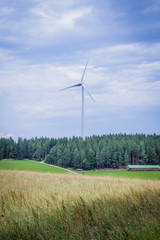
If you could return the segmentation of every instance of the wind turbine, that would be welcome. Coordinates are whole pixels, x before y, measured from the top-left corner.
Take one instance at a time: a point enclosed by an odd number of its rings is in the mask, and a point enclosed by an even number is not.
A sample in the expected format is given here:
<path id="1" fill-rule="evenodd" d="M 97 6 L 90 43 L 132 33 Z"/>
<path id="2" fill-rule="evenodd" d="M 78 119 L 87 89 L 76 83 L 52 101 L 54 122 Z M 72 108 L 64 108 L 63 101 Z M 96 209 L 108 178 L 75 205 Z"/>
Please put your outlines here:
<path id="1" fill-rule="evenodd" d="M 84 77 L 88 63 L 88 59 L 84 68 L 80 83 L 64 88 L 59 91 L 61 91 L 66 90 L 70 88 L 79 87 L 81 87 L 82 91 L 82 124 L 81 129 L 82 133 L 80 134 L 82 134 L 82 138 L 83 140 L 85 139 L 84 132 L 84 92 L 86 92 L 94 102 L 95 102 L 94 98 L 92 96 L 88 91 L 84 85 L 85 85 L 84 78 Z"/>

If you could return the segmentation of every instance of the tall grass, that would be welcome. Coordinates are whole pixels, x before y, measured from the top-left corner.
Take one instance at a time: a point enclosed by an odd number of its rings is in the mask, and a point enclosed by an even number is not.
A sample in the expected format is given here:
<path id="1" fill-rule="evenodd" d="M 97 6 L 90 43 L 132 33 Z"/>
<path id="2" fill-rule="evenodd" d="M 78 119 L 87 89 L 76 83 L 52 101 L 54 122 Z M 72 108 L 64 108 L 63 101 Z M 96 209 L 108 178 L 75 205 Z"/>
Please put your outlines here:
<path id="1" fill-rule="evenodd" d="M 76 240 L 83 239 L 94 239 L 127 240 L 159 240 L 160 232 L 160 187 L 158 181 L 128 179 L 108 177 L 85 177 L 69 175 L 62 175 L 45 173 L 6 171 L 0 171 L 0 239 L 8 240 L 9 239 L 24 239 L 28 240 L 33 239 L 72 239 Z"/>

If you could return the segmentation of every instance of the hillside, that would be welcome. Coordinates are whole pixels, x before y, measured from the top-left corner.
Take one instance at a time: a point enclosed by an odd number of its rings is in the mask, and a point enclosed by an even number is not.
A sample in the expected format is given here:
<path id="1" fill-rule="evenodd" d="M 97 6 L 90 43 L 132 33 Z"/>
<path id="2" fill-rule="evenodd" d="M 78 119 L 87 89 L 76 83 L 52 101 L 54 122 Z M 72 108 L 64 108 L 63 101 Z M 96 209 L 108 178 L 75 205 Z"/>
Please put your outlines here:
<path id="1" fill-rule="evenodd" d="M 19 160 L 15 161 L 11 160 L 12 161 L 0 161 L 0 170 L 13 170 L 24 171 L 41 172 L 64 174 L 68 174 L 69 173 L 65 170 L 51 166 L 32 161 L 26 160 Z"/>

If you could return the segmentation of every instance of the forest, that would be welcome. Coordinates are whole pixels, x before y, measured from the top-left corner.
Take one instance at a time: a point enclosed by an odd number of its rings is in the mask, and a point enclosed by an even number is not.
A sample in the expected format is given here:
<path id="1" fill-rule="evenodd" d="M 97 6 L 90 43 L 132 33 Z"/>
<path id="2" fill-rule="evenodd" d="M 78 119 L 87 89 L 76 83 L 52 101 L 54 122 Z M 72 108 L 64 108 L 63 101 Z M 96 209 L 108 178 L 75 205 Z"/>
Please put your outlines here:
<path id="1" fill-rule="evenodd" d="M 0 139 L 0 159 L 4 159 L 6 158 L 22 160 L 23 159 L 33 159 L 37 161 L 42 161 L 43 159 L 46 163 L 53 164 L 67 168 L 90 170 L 100 169 L 107 168 L 125 168 L 129 164 L 138 164 L 155 165 L 160 164 L 160 135 L 130 134 L 108 134 L 110 135 L 96 136 L 86 137 L 85 141 L 79 137 L 66 138 L 68 137 L 60 138 L 50 138 L 44 137 L 38 138 L 24 139 L 20 138 L 16 141 L 10 137 L 9 139 L 3 138 Z"/>

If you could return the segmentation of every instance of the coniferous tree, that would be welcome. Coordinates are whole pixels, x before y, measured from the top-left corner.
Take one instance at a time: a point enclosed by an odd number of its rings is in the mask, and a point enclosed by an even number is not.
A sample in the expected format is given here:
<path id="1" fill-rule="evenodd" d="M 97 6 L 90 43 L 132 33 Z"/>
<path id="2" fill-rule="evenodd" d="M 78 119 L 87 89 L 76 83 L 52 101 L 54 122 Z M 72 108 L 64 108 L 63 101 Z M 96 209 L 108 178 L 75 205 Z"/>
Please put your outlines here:
<path id="1" fill-rule="evenodd" d="M 90 163 L 85 157 L 82 162 L 82 168 L 85 170 L 90 170 Z"/>
<path id="2" fill-rule="evenodd" d="M 25 139 L 19 138 L 17 142 L 10 138 L 9 139 L 3 138 L 0 139 L 0 159 L 6 158 L 21 159 L 25 158 L 39 160 L 44 160 L 49 163 L 67 167 L 80 168 L 89 169 L 87 170 L 98 168 L 118 168 L 122 166 L 126 166 L 129 164 L 160 164 L 160 135 L 153 135 L 137 134 L 133 135 L 121 134 L 110 134 L 108 135 L 87 137 L 85 141 L 78 137 L 68 138 L 51 139 L 42 137 L 40 138 Z"/>
<path id="3" fill-rule="evenodd" d="M 67 169 L 70 165 L 71 158 L 71 154 L 70 150 L 68 146 L 66 146 L 63 153 L 62 165 L 63 167 L 67 167 Z"/>
<path id="4" fill-rule="evenodd" d="M 80 168 L 81 167 L 80 164 L 80 155 L 78 149 L 76 148 L 73 154 L 73 168 L 76 169 Z"/>

